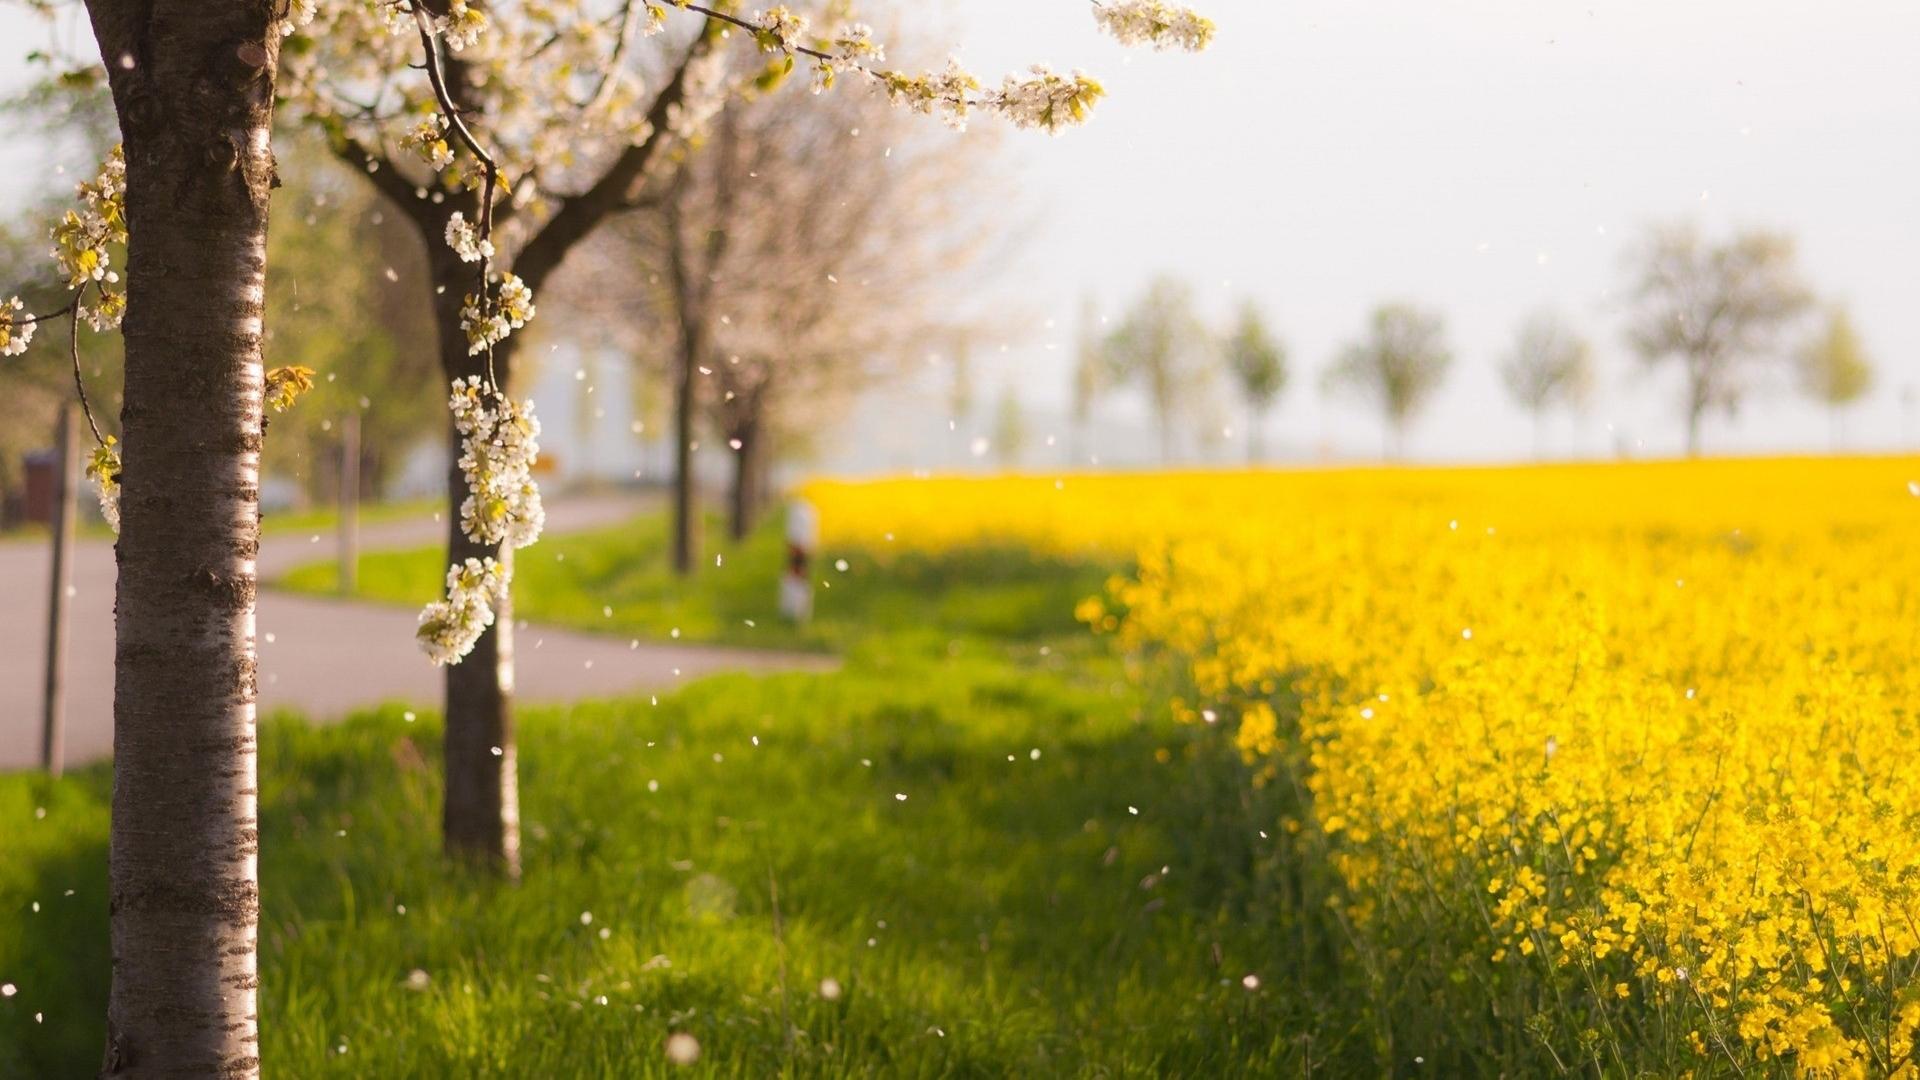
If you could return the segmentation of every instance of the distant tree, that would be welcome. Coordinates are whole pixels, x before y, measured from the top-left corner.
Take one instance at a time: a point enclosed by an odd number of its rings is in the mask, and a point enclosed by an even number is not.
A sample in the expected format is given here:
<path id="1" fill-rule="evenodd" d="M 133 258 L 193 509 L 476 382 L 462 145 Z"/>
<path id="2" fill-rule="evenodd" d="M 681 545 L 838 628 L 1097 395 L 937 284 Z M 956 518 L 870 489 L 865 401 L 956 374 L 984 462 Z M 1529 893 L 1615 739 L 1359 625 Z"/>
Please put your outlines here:
<path id="1" fill-rule="evenodd" d="M 1837 448 L 1840 438 L 1840 418 L 1843 410 L 1866 395 L 1873 386 L 1873 367 L 1846 308 L 1836 305 L 1829 312 L 1826 326 L 1822 333 L 1803 348 L 1798 357 L 1800 387 L 1807 395 L 1828 407 L 1831 441 Z"/>
<path id="2" fill-rule="evenodd" d="M 1567 321 L 1553 311 L 1543 310 L 1533 314 L 1520 326 L 1512 351 L 1500 366 L 1500 374 L 1510 395 L 1533 418 L 1534 450 L 1537 456 L 1542 448 L 1542 428 L 1545 414 L 1556 407 L 1581 408 L 1592 392 L 1593 370 L 1590 346 Z"/>
<path id="3" fill-rule="evenodd" d="M 931 333 L 952 339 L 961 358 L 976 327 L 959 322 L 947 285 L 960 273 L 983 277 L 992 269 L 977 258 L 982 238 L 995 232 L 981 210 L 990 203 L 992 137 L 955 139 L 869 93 L 815 97 L 795 85 L 749 96 L 722 113 L 680 171 L 647 200 L 653 205 L 602 230 L 558 281 L 568 306 L 593 312 L 597 331 L 624 340 L 642 365 L 666 373 L 674 391 L 676 457 L 690 463 L 696 428 L 704 426 L 722 442 L 733 466 L 727 501 L 730 535 L 744 538 L 769 498 L 775 456 L 844 421 L 850 398 L 898 374 Z M 685 575 L 698 567 L 696 468 L 676 468 L 673 540 L 676 569 Z M 663 273 L 638 277 L 635 266 L 663 267 Z"/>
<path id="4" fill-rule="evenodd" d="M 1324 376 L 1328 389 L 1344 391 L 1378 408 L 1385 423 L 1388 457 L 1399 458 L 1404 448 L 1405 431 L 1414 416 L 1440 386 L 1453 360 L 1445 343 L 1443 317 L 1403 302 L 1379 306 L 1372 314 L 1366 339 L 1348 346 Z"/>
<path id="5" fill-rule="evenodd" d="M 1284 389 L 1288 379 L 1285 349 L 1270 333 L 1257 307 L 1250 301 L 1244 305 L 1237 325 L 1223 346 L 1227 367 L 1248 410 L 1248 460 L 1259 461 L 1264 455 L 1262 433 L 1266 417 Z"/>
<path id="6" fill-rule="evenodd" d="M 1012 385 L 1004 387 L 997 404 L 991 441 L 996 458 L 1003 467 L 1017 467 L 1028 440 L 1027 422 L 1017 391 Z"/>
<path id="7" fill-rule="evenodd" d="M 1171 459 L 1178 420 L 1191 405 L 1208 372 L 1211 348 L 1206 330 L 1195 312 L 1190 288 L 1175 279 L 1163 277 L 1154 281 L 1103 343 L 1107 370 L 1118 385 L 1139 384 L 1146 394 L 1156 417 L 1163 462 Z"/>
<path id="8" fill-rule="evenodd" d="M 1631 291 L 1634 308 L 1628 331 L 1629 340 L 1649 367 L 1677 358 L 1686 370 L 1687 453 L 1699 453 L 1701 419 L 1711 407 L 1733 414 L 1749 388 L 1749 368 L 1775 351 L 1780 334 L 1808 308 L 1812 296 L 1798 275 L 1791 238 L 1772 232 L 1746 231 L 1719 245 L 1710 245 L 1694 227 L 1683 225 L 1657 228 L 1633 255 L 1635 278 Z"/>
<path id="9" fill-rule="evenodd" d="M 1077 464 L 1086 458 L 1093 410 L 1107 380 L 1107 361 L 1100 329 L 1102 324 L 1092 296 L 1082 298 L 1078 327 L 1078 337 L 1071 387 L 1072 447 L 1070 457 Z"/>

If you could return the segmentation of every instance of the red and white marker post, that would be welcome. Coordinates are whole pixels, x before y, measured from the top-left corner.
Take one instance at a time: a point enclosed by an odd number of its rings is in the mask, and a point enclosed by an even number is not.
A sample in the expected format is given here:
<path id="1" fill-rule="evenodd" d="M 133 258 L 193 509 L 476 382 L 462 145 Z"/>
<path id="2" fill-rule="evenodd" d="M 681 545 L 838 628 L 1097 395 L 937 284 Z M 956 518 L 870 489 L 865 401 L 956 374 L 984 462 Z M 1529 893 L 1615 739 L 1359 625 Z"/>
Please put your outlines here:
<path id="1" fill-rule="evenodd" d="M 811 574 L 813 561 L 819 538 L 818 514 L 814 507 L 804 500 L 795 500 L 789 505 L 786 517 L 787 566 L 780 585 L 780 609 L 783 616 L 794 623 L 804 623 L 810 620 L 813 609 L 814 592 Z"/>

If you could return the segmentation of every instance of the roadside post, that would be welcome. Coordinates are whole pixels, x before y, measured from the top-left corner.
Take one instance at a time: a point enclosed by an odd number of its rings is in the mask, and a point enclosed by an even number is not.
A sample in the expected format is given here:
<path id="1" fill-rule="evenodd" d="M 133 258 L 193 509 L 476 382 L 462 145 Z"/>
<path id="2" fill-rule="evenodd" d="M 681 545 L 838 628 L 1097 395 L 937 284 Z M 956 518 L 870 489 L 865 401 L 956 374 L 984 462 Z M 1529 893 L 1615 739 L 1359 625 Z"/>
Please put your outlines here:
<path id="1" fill-rule="evenodd" d="M 74 405 L 68 404 L 59 412 L 51 528 L 51 564 L 43 706 L 42 765 L 47 774 L 57 777 L 63 771 L 64 715 L 64 679 L 69 635 L 68 631 L 79 462 L 78 430 Z"/>
<path id="2" fill-rule="evenodd" d="M 819 537 L 818 515 L 811 503 L 797 498 L 789 505 L 786 517 L 787 566 L 780 585 L 780 609 L 783 616 L 793 623 L 805 623 L 811 619 L 813 608 L 812 564 Z"/>

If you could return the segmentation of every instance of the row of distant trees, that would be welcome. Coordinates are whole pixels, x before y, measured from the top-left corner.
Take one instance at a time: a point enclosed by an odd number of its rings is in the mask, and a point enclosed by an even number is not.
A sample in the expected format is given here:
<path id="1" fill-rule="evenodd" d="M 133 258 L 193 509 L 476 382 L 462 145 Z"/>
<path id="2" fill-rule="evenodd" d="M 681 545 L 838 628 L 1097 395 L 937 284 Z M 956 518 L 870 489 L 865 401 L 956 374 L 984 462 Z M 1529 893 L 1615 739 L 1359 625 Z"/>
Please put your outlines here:
<path id="1" fill-rule="evenodd" d="M 1624 332 L 1637 357 L 1648 368 L 1677 367 L 1684 373 L 1682 408 L 1689 454 L 1699 452 L 1702 421 L 1710 411 L 1736 412 L 1767 362 L 1791 359 L 1801 391 L 1838 417 L 1873 388 L 1873 366 L 1845 306 L 1830 305 L 1823 324 L 1809 332 L 1804 324 L 1817 301 L 1798 270 L 1790 238 L 1768 231 L 1746 231 L 1714 243 L 1691 225 L 1657 227 L 1629 254 L 1632 279 Z M 1216 331 L 1199 318 L 1191 289 L 1174 278 L 1160 278 L 1113 323 L 1104 327 L 1087 305 L 1071 391 L 1076 438 L 1083 437 L 1098 397 L 1126 387 L 1142 391 L 1155 417 L 1163 456 L 1171 457 L 1181 425 L 1217 374 L 1224 374 L 1247 413 L 1250 456 L 1260 458 L 1263 424 L 1290 383 L 1289 355 L 1255 303 L 1245 302 L 1231 325 Z M 1361 336 L 1343 348 L 1321 372 L 1322 389 L 1358 400 L 1377 412 L 1385 426 L 1388 456 L 1399 456 L 1408 428 L 1441 388 L 1455 361 L 1441 314 L 1411 303 L 1393 302 L 1374 309 Z M 1596 379 L 1593 345 L 1569 319 L 1547 308 L 1525 317 L 1498 369 L 1511 400 L 1535 419 L 1536 437 L 1545 418 L 1556 410 L 1581 411 L 1590 403 Z"/>

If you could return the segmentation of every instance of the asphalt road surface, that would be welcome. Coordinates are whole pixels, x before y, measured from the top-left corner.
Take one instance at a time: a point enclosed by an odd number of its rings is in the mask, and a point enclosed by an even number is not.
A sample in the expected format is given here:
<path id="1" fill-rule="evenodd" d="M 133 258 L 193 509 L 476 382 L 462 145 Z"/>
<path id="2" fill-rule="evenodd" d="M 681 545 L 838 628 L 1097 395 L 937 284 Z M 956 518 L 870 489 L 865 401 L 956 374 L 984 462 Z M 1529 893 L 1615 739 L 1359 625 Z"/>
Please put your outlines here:
<path id="1" fill-rule="evenodd" d="M 337 719 L 353 710 L 392 701 L 438 705 L 442 675 L 412 643 L 417 613 L 407 609 L 261 589 L 258 600 L 259 708 L 262 717 L 286 707 L 320 720 Z M 683 680 L 718 672 L 820 669 L 833 664 L 825 657 L 709 647 L 630 641 L 535 625 L 516 625 L 516 681 L 519 700 L 536 704 L 669 689 Z M 9 611 L 0 621 L 0 771 L 34 766 L 39 762 L 50 553 L 46 542 L 0 541 L 0 600 Z M 76 543 L 67 668 L 66 763 L 70 766 L 110 756 L 112 743 L 114 557 L 108 541 L 83 539 Z M 645 498 L 599 497 L 549 503 L 547 534 L 616 525 L 646 508 Z M 321 536 L 274 534 L 262 539 L 259 576 L 264 583 L 298 565 L 335 555 L 331 530 Z M 429 517 L 363 526 L 361 551 L 414 547 L 442 541 L 445 526 Z"/>

